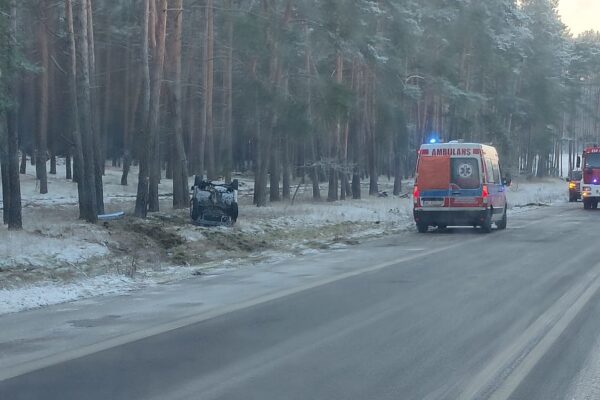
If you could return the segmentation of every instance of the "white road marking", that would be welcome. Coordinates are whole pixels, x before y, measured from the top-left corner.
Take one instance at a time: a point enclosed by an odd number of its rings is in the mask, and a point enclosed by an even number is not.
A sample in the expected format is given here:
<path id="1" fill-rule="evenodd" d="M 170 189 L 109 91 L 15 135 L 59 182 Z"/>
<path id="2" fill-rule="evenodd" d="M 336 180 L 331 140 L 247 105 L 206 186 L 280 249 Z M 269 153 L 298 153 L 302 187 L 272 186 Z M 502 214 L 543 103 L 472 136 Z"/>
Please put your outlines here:
<path id="1" fill-rule="evenodd" d="M 507 400 L 540 360 L 552 346 L 584 307 L 600 289 L 600 264 L 597 264 L 574 286 L 567 292 L 532 324 L 523 333 L 513 344 L 495 357 L 480 373 L 475 376 L 459 398 L 461 400 L 479 399 L 493 389 L 493 393 L 487 399 L 492 400 Z M 497 383 L 507 371 L 508 375 L 502 382 Z"/>
<path id="2" fill-rule="evenodd" d="M 600 340 L 596 342 L 583 367 L 574 381 L 568 393 L 570 394 L 565 399 L 574 400 L 595 400 L 600 399 Z"/>

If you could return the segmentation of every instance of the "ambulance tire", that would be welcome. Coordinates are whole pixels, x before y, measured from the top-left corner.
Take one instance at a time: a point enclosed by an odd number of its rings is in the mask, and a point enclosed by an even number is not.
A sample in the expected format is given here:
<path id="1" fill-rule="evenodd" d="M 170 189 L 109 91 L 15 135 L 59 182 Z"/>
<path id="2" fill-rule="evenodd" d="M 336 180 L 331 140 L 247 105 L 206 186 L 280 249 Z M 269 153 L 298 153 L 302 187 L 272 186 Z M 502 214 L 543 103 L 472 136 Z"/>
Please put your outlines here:
<path id="1" fill-rule="evenodd" d="M 502 219 L 496 223 L 496 225 L 499 230 L 503 230 L 506 229 L 507 225 L 507 211 L 506 207 L 505 207 Z"/>
<path id="2" fill-rule="evenodd" d="M 488 211 L 484 220 L 481 225 L 481 230 L 485 233 L 490 233 L 492 230 L 492 224 L 491 211 Z"/>
<path id="3" fill-rule="evenodd" d="M 417 230 L 419 233 L 427 233 L 428 231 L 429 226 L 428 225 L 421 222 L 417 222 L 416 224 Z"/>

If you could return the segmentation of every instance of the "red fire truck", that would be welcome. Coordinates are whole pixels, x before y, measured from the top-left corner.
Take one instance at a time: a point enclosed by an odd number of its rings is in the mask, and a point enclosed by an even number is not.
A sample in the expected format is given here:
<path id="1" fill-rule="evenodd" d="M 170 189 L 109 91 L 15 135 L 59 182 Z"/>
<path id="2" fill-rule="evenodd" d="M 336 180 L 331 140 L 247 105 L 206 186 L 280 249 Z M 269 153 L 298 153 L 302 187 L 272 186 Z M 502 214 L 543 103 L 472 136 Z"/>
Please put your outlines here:
<path id="1" fill-rule="evenodd" d="M 596 145 L 592 147 L 586 147 L 583 152 L 582 156 L 577 158 L 577 167 L 582 169 L 581 192 L 581 196 L 585 209 L 596 209 L 600 200 L 600 147 Z"/>

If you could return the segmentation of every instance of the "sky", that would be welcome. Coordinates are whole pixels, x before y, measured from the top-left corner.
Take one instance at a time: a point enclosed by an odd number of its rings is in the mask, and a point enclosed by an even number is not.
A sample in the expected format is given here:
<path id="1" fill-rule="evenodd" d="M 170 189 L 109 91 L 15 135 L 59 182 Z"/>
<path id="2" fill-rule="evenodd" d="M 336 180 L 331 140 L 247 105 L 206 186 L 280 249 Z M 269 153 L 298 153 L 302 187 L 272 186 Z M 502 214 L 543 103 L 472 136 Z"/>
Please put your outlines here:
<path id="1" fill-rule="evenodd" d="M 560 0 L 559 7 L 559 12 L 563 21 L 569 28 L 572 33 L 576 35 L 587 30 L 593 29 L 600 31 L 600 0 Z"/>

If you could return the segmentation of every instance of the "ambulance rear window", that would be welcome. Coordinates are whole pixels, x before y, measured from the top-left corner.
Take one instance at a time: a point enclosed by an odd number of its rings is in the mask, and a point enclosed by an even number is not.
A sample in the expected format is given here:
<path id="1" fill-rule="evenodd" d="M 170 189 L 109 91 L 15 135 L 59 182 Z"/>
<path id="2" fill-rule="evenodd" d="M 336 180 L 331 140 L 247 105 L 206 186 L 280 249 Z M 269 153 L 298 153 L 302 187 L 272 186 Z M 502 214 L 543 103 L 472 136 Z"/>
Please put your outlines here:
<path id="1" fill-rule="evenodd" d="M 480 187 L 479 159 L 475 158 L 451 158 L 451 185 L 461 189 L 476 189 Z"/>

